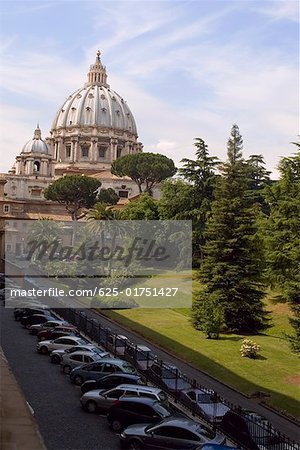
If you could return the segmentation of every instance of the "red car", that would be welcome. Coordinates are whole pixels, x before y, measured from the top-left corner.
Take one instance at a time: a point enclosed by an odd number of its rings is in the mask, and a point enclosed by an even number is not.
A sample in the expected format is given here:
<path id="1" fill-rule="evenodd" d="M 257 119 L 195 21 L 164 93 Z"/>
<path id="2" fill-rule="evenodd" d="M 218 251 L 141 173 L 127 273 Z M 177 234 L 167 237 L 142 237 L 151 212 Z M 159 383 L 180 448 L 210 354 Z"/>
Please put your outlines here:
<path id="1" fill-rule="evenodd" d="M 78 335 L 79 337 L 79 333 L 76 327 L 71 325 L 67 325 L 69 326 L 59 326 L 51 329 L 39 331 L 37 335 L 39 341 L 55 339 L 59 337 L 71 334 L 72 335 Z"/>

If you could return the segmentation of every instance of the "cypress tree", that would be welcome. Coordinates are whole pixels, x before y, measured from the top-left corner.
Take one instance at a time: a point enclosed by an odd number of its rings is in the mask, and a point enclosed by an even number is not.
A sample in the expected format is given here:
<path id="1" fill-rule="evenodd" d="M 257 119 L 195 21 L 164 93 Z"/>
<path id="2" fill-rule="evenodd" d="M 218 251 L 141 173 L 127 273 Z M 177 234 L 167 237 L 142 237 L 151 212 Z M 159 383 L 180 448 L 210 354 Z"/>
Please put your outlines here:
<path id="1" fill-rule="evenodd" d="M 242 156 L 243 141 L 237 125 L 233 125 L 228 143 L 228 161 L 220 166 L 221 176 L 216 187 L 215 196 L 210 217 L 207 223 L 206 244 L 204 248 L 205 259 L 200 270 L 199 276 L 205 287 L 194 303 L 193 312 L 193 322 L 195 327 L 205 331 L 208 319 L 204 311 L 209 311 L 211 316 L 213 307 L 218 318 L 223 313 L 224 324 L 228 330 L 236 332 L 256 332 L 267 327 L 268 323 L 267 315 L 262 300 L 265 294 L 260 282 L 262 262 L 262 254 L 257 233 L 256 216 L 256 210 L 253 199 L 248 195 L 249 185 L 249 173 L 248 166 Z M 220 326 L 223 321 L 219 320 Z"/>

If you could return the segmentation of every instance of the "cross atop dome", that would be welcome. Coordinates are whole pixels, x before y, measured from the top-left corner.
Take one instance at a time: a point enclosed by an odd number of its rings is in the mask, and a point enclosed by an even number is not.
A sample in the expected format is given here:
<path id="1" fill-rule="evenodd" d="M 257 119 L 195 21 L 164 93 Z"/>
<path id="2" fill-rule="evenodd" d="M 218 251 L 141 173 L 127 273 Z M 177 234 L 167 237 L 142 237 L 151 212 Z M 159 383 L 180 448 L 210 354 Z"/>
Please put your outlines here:
<path id="1" fill-rule="evenodd" d="M 96 84 L 97 85 L 103 85 L 106 87 L 110 87 L 107 83 L 107 78 L 106 67 L 102 65 L 102 63 L 100 57 L 101 53 L 99 49 L 96 54 L 96 59 L 95 63 L 90 66 L 90 70 L 88 74 L 88 81 L 86 85 Z"/>

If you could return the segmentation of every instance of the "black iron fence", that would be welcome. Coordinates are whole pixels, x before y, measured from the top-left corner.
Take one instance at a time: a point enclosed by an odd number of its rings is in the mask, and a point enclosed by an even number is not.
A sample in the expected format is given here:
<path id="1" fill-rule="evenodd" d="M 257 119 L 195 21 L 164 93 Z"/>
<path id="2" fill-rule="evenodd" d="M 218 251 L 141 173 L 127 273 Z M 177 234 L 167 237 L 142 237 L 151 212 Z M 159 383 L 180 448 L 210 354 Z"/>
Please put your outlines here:
<path id="1" fill-rule="evenodd" d="M 130 362 L 141 372 L 147 380 L 162 388 L 179 405 L 185 408 L 195 417 L 199 418 L 217 430 L 223 433 L 241 448 L 253 450 L 300 450 L 300 444 L 294 441 L 276 429 L 264 418 L 253 412 L 244 410 L 240 407 L 229 402 L 213 391 L 200 384 L 194 379 L 190 379 L 176 367 L 160 359 L 147 348 L 133 344 L 124 336 L 116 334 L 110 328 L 102 326 L 100 320 L 89 318 L 83 311 L 72 309 L 59 309 L 55 311 L 69 322 L 73 324 L 82 332 L 114 355 Z"/>

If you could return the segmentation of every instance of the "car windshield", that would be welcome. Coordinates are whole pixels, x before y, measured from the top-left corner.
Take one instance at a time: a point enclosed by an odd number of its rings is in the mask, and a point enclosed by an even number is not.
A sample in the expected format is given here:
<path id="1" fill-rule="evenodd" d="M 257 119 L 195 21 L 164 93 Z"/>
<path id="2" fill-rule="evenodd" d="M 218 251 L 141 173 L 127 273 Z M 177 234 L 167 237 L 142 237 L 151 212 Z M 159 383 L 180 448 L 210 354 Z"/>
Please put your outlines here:
<path id="1" fill-rule="evenodd" d="M 157 411 L 160 415 L 160 416 L 164 417 L 168 417 L 173 414 L 173 412 L 170 408 L 166 406 L 162 406 L 161 404 L 157 402 L 154 406 L 155 411 Z"/>
<path id="2" fill-rule="evenodd" d="M 204 393 L 206 394 L 199 394 L 198 397 L 198 402 L 201 403 L 216 403 L 218 402 L 217 397 L 207 393 L 208 394 Z"/>
<path id="3" fill-rule="evenodd" d="M 136 360 L 140 361 L 144 361 L 149 359 L 150 357 L 150 352 L 142 352 L 138 351 L 136 354 Z"/>
<path id="4" fill-rule="evenodd" d="M 196 432 L 202 436 L 209 439 L 214 439 L 215 437 L 215 432 L 212 430 L 202 425 L 195 429 Z"/>
<path id="5" fill-rule="evenodd" d="M 109 353 L 105 352 L 102 350 L 96 347 L 92 348 L 89 349 L 94 353 L 101 355 L 104 353 L 108 354 Z"/>
<path id="6" fill-rule="evenodd" d="M 123 371 L 126 373 L 135 373 L 135 368 L 131 365 L 128 363 L 126 363 L 122 365 Z"/>
<path id="7" fill-rule="evenodd" d="M 167 396 L 165 392 L 161 391 L 159 394 L 159 397 L 162 402 L 165 402 L 167 400 Z"/>
<path id="8" fill-rule="evenodd" d="M 175 370 L 173 373 L 171 370 L 163 369 L 162 374 L 162 378 L 169 379 L 175 379 L 176 377 L 176 375 Z"/>

